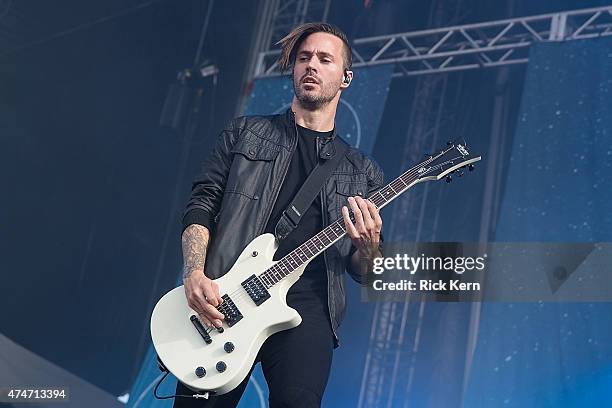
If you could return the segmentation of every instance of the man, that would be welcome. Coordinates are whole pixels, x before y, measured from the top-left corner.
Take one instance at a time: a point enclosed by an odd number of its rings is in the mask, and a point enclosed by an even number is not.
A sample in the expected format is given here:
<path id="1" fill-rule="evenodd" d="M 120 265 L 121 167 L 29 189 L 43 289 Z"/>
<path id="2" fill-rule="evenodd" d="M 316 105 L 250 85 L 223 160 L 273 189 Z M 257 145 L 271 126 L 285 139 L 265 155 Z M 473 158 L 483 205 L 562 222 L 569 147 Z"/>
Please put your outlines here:
<path id="1" fill-rule="evenodd" d="M 203 324 L 221 327 L 223 315 L 214 308 L 223 300 L 214 280 L 230 269 L 239 254 L 252 239 L 263 233 L 274 233 L 278 221 L 316 164 L 333 157 L 338 144 L 334 119 L 341 94 L 353 79 L 351 51 L 345 35 L 336 27 L 326 24 L 307 23 L 296 28 L 278 43 L 283 46 L 279 64 L 284 71 L 292 66 L 295 94 L 290 109 L 279 115 L 237 118 L 223 131 L 201 174 L 195 181 L 183 220 L 184 285 L 189 306 L 198 313 Z M 375 205 L 365 198 L 383 185 L 383 174 L 377 164 L 355 149 L 349 148 L 293 232 L 281 240 L 274 259 L 279 259 L 338 218 L 343 217 L 348 235 L 329 248 L 310 263 L 301 277 L 288 291 L 287 304 L 299 312 L 303 320 L 299 326 L 275 334 L 266 340 L 258 355 L 270 392 L 270 407 L 319 407 L 331 366 L 333 348 L 338 346 L 337 330 L 345 311 L 344 282 L 345 269 L 359 284 L 370 282 L 373 259 L 378 256 L 382 221 Z M 176 398 L 174 407 L 232 407 L 237 405 L 248 381 L 248 377 L 230 393 L 205 401 Z M 176 394 L 193 394 L 179 382 Z M 349 207 L 353 211 L 355 223 L 350 220 Z"/>

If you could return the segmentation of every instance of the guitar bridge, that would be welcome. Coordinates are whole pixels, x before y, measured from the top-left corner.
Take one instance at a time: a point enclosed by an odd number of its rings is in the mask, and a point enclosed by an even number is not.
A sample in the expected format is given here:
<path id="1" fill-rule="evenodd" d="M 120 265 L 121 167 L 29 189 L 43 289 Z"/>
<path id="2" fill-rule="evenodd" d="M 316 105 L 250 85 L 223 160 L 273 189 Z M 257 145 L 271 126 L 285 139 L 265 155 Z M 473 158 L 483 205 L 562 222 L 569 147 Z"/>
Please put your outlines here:
<path id="1" fill-rule="evenodd" d="M 253 274 L 247 279 L 241 283 L 242 286 L 253 301 L 257 306 L 261 305 L 264 302 L 271 297 L 269 293 L 257 276 Z"/>
<path id="2" fill-rule="evenodd" d="M 230 297 L 227 294 L 222 296 L 223 301 L 222 303 L 223 307 L 219 310 L 224 314 L 224 320 L 227 325 L 231 327 L 243 318 L 243 316 L 239 310 Z"/>
<path id="3" fill-rule="evenodd" d="M 212 339 L 200 321 L 196 315 L 191 315 L 190 320 L 198 332 L 204 340 L 206 344 L 208 344 L 212 343 Z"/>

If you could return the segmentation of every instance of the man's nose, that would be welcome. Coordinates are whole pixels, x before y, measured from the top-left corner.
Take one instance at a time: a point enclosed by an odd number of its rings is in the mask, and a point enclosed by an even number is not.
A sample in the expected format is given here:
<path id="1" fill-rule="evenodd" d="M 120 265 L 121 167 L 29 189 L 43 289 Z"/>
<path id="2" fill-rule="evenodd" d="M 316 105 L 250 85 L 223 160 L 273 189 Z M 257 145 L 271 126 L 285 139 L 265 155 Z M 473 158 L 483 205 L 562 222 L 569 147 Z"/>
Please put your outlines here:
<path id="1" fill-rule="evenodd" d="M 315 58 L 310 58 L 307 65 L 307 70 L 311 70 L 316 73 L 318 68 L 318 63 Z"/>

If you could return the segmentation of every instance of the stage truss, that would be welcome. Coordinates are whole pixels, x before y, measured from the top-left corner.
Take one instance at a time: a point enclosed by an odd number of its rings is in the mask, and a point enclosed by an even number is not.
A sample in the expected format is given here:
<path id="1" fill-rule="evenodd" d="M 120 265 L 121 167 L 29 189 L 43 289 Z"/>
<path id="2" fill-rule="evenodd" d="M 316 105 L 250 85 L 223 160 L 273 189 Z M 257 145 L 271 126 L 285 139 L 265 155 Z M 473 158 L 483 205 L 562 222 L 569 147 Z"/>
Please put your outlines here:
<path id="1" fill-rule="evenodd" d="M 537 42 L 578 40 L 612 35 L 612 6 L 560 12 L 556 13 L 432 29 L 356 39 L 353 44 L 354 68 L 385 64 L 395 64 L 396 69 L 394 76 L 411 76 L 527 63 L 529 46 Z M 256 78 L 280 75 L 276 61 L 280 52 L 276 49 L 268 49 L 259 54 L 255 74 Z"/>

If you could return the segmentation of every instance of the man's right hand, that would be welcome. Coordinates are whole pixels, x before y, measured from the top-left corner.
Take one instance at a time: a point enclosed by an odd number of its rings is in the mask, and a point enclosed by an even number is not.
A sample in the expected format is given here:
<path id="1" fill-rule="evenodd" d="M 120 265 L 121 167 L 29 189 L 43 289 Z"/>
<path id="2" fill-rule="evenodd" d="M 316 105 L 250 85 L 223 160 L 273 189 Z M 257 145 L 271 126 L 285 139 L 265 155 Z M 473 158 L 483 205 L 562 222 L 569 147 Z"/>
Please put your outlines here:
<path id="1" fill-rule="evenodd" d="M 222 326 L 222 322 L 224 315 L 216 308 L 222 301 L 219 291 L 218 285 L 212 280 L 204 275 L 203 271 L 195 271 L 183 277 L 185 292 L 189 307 L 198 313 L 201 321 L 208 326 L 213 325 L 218 328 Z"/>

